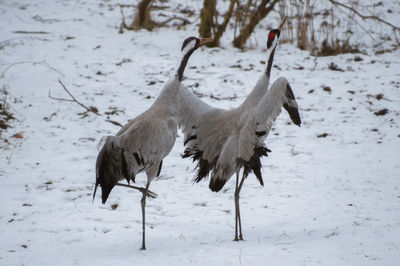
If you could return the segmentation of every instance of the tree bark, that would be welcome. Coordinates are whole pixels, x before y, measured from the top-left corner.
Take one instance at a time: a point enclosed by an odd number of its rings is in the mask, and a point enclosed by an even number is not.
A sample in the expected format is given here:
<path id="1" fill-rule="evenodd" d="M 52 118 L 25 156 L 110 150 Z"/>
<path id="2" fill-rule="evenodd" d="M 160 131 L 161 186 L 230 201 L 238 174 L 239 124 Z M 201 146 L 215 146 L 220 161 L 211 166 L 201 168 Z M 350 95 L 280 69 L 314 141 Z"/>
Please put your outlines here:
<path id="1" fill-rule="evenodd" d="M 130 28 L 147 28 L 145 29 L 151 30 L 153 26 L 153 23 L 151 19 L 150 13 L 150 9 L 152 0 L 142 0 L 138 5 L 135 17 L 130 26 Z"/>
<path id="2" fill-rule="evenodd" d="M 230 0 L 230 5 L 227 12 L 226 12 L 224 16 L 224 20 L 222 24 L 218 26 L 217 30 L 213 39 L 214 39 L 213 42 L 208 43 L 208 47 L 215 47 L 219 46 L 219 41 L 223 34 L 225 30 L 232 15 L 236 1 L 237 0 Z"/>
<path id="3" fill-rule="evenodd" d="M 214 25 L 213 21 L 214 15 L 216 11 L 216 0 L 204 0 L 203 3 L 203 7 L 200 14 L 200 19 L 201 19 L 200 23 L 199 32 L 199 36 L 203 38 L 210 38 L 212 37 L 212 33 L 211 31 Z"/>
<path id="4" fill-rule="evenodd" d="M 266 16 L 272 11 L 275 5 L 280 0 L 262 0 L 260 4 L 257 8 L 251 15 L 249 23 L 243 28 L 241 29 L 240 33 L 233 41 L 233 43 L 234 47 L 242 49 L 245 43 L 250 36 L 254 29 L 257 24 Z M 269 3 L 268 7 L 265 6 Z"/>

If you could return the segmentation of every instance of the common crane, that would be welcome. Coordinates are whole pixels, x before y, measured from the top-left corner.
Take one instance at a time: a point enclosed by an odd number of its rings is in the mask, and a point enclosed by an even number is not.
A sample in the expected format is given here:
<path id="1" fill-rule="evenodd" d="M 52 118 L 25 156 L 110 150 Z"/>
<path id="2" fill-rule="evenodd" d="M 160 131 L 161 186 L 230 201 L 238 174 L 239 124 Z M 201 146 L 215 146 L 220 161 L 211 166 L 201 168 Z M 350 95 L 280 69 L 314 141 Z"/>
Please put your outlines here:
<path id="1" fill-rule="evenodd" d="M 139 190 L 144 194 L 141 199 L 142 219 L 142 243 L 141 250 L 145 250 L 145 216 L 146 196 L 156 197 L 156 195 L 148 190 L 151 181 L 160 174 L 163 159 L 169 154 L 175 142 L 177 134 L 178 118 L 179 91 L 184 71 L 189 58 L 193 52 L 205 43 L 211 41 L 211 39 L 201 39 L 194 37 L 190 37 L 184 40 L 181 50 L 181 56 L 178 62 L 178 66 L 174 75 L 166 84 L 150 108 L 123 126 L 115 136 L 108 136 L 97 158 L 96 165 L 96 181 L 93 196 L 94 201 L 97 188 L 100 185 L 102 192 L 102 203 L 105 203 L 113 187 L 117 185 L 126 186 Z M 145 188 L 126 185 L 118 183 L 125 178 L 129 184 L 132 179 L 133 183 L 137 174 L 144 171 L 147 173 L 147 182 Z"/>
<path id="2" fill-rule="evenodd" d="M 256 175 L 261 185 L 263 185 L 261 170 L 262 165 L 260 159 L 271 151 L 264 145 L 264 141 L 268 135 L 274 122 L 283 108 L 287 111 L 293 123 L 300 126 L 301 121 L 296 100 L 288 81 L 284 78 L 277 79 L 268 90 L 271 70 L 275 51 L 284 21 L 278 28 L 270 31 L 268 35 L 266 68 L 255 87 L 239 107 L 229 110 L 215 108 L 202 101 L 186 88 L 182 88 L 180 92 L 180 125 L 184 134 L 184 144 L 186 148 L 182 157 L 186 158 L 190 157 L 197 162 L 198 170 L 194 181 L 198 182 L 206 177 L 211 173 L 209 188 L 216 192 L 220 191 L 233 174 L 236 173 L 236 185 L 234 197 L 235 201 L 235 241 L 243 240 L 241 225 L 239 202 L 239 195 L 245 178 L 252 172 Z M 239 172 L 243 167 L 243 175 L 239 184 Z"/>

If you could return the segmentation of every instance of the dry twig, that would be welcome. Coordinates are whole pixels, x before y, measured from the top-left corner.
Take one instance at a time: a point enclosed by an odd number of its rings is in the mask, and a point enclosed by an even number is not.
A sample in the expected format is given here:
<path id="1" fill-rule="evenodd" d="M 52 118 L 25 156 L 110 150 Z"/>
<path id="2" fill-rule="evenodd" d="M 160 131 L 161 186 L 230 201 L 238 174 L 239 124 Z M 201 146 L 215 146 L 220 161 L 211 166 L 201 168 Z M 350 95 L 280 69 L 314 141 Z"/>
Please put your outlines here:
<path id="1" fill-rule="evenodd" d="M 51 95 L 51 91 L 49 91 L 48 96 L 51 99 L 61 101 L 75 102 L 76 103 L 88 111 L 82 114 L 83 116 L 87 116 L 87 112 L 91 112 L 99 116 L 102 116 L 102 114 L 99 114 L 97 108 L 92 106 L 88 107 L 83 104 L 76 99 L 72 94 L 65 86 L 62 82 L 61 80 L 58 80 L 61 85 L 71 98 L 72 99 L 70 99 L 55 97 Z M 124 127 L 118 122 L 110 119 L 106 119 L 105 121 L 117 126 L 122 127 Z"/>
<path id="2" fill-rule="evenodd" d="M 34 61 L 20 61 L 22 62 L 18 62 L 8 65 L 5 70 L 1 73 L 0 78 L 4 78 L 6 72 L 12 67 L 16 65 L 23 64 L 27 64 L 40 65 L 44 67 L 54 71 L 64 77 L 64 74 L 63 74 L 59 71 L 45 62 L 45 61 L 38 62 Z"/>
<path id="3" fill-rule="evenodd" d="M 190 24 L 190 21 L 184 18 L 179 17 L 175 16 L 170 18 L 169 18 L 162 22 L 158 23 L 156 23 L 155 27 L 162 27 L 166 25 L 171 21 L 174 20 L 178 20 L 182 21 L 182 25 L 185 25 Z"/>
<path id="4" fill-rule="evenodd" d="M 49 32 L 41 31 L 25 31 L 20 30 L 16 31 L 13 31 L 13 33 L 22 34 L 50 34 Z"/>
<path id="5" fill-rule="evenodd" d="M 194 94 L 200 98 L 205 97 L 209 97 L 210 99 L 219 100 L 217 101 L 222 100 L 233 100 L 237 98 L 237 97 L 236 93 L 234 96 L 220 97 L 216 96 L 212 94 L 208 95 L 202 93 L 194 90 L 192 90 L 193 94 Z"/>
<path id="6" fill-rule="evenodd" d="M 131 5 L 118 4 L 120 8 L 120 12 L 122 17 L 122 21 L 119 29 L 119 33 L 123 33 L 123 29 L 130 30 L 138 30 L 143 27 L 139 26 L 134 26 L 133 23 L 131 25 L 127 25 L 125 21 L 125 17 L 124 13 L 123 8 L 130 7 L 128 8 L 135 7 L 137 6 Z M 169 18 L 162 22 L 156 22 L 152 21 L 151 25 L 147 28 L 148 27 L 144 27 L 150 30 L 153 28 L 158 27 L 162 27 L 166 26 L 169 22 L 174 20 L 178 20 L 182 21 L 182 25 L 186 25 L 191 23 L 190 21 L 184 18 L 183 18 L 175 16 Z"/>
<path id="7" fill-rule="evenodd" d="M 135 27 L 131 27 L 126 24 L 125 19 L 124 13 L 123 10 L 124 7 L 133 7 L 130 5 L 125 5 L 119 4 L 121 16 L 122 16 L 122 21 L 120 26 L 119 33 L 123 33 L 123 29 L 132 30 L 136 30 L 137 28 Z"/>
<path id="8" fill-rule="evenodd" d="M 116 121 L 108 119 L 106 119 L 106 121 L 112 123 L 114 125 L 121 127 L 123 127 L 123 125 Z"/>
<path id="9" fill-rule="evenodd" d="M 400 27 L 398 27 L 384 20 L 377 16 L 373 15 L 364 15 L 359 12 L 355 9 L 351 7 L 337 1 L 333 0 L 328 0 L 333 4 L 345 8 L 353 12 L 357 15 L 363 19 L 371 19 L 376 20 L 395 29 L 400 31 Z"/>
<path id="10" fill-rule="evenodd" d="M 50 90 L 48 95 L 50 99 L 52 99 L 62 101 L 68 101 L 77 103 L 79 105 L 85 109 L 89 112 L 91 112 L 99 116 L 101 116 L 102 115 L 98 113 L 98 109 L 97 108 L 92 106 L 90 107 L 88 107 L 83 104 L 76 99 L 69 91 L 62 82 L 61 80 L 58 80 L 61 85 L 63 88 L 68 94 L 72 99 L 58 98 L 51 96 L 51 94 Z"/>

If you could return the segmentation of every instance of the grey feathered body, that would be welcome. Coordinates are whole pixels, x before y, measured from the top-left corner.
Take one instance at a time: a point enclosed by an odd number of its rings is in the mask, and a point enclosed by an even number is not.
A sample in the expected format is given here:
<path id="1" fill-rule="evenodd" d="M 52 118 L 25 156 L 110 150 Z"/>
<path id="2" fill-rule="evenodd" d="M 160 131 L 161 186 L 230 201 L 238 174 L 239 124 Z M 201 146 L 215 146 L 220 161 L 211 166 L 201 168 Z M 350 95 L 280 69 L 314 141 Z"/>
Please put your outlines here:
<path id="1" fill-rule="evenodd" d="M 177 134 L 178 118 L 178 102 L 179 98 L 177 94 L 180 86 L 180 81 L 175 78 L 168 82 L 150 108 L 124 125 L 118 133 L 114 136 L 108 136 L 98 156 L 96 164 L 96 182 L 94 196 L 98 185 L 102 187 L 102 202 L 105 203 L 113 187 L 120 181 L 125 178 L 128 182 L 132 181 L 135 182 L 135 178 L 138 173 L 145 171 L 147 175 L 147 182 L 151 182 L 154 178 L 160 174 L 162 161 L 170 152 L 175 142 Z"/>
<path id="2" fill-rule="evenodd" d="M 200 100 L 187 89 L 182 88 L 180 92 L 181 97 L 180 118 L 180 123 L 185 136 L 185 144 L 186 148 L 183 157 L 192 157 L 193 161 L 198 161 L 198 172 L 195 181 L 199 182 L 211 172 L 210 189 L 214 191 L 219 191 L 234 173 L 244 167 L 246 177 L 252 170 L 263 186 L 260 157 L 267 156 L 268 149 L 264 145 L 264 141 L 283 107 L 287 110 L 293 122 L 298 125 L 301 123 L 296 101 L 286 78 L 277 79 L 268 91 L 269 78 L 263 75 L 251 93 L 239 107 L 229 110 L 214 108 Z"/>

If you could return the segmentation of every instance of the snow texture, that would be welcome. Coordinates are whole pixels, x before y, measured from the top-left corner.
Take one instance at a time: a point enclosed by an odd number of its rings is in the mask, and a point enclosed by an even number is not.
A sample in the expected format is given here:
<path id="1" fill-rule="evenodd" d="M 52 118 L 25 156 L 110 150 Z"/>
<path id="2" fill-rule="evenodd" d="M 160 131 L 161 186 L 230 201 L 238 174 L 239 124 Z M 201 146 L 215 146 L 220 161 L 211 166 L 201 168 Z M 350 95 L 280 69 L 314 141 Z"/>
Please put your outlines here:
<path id="1" fill-rule="evenodd" d="M 400 258 L 400 131 L 399 126 L 400 104 L 400 49 L 376 55 L 370 48 L 365 54 L 350 54 L 316 58 L 290 44 L 280 44 L 277 49 L 271 81 L 283 75 L 289 80 L 299 105 L 303 123 L 301 128 L 291 124 L 287 112 L 282 112 L 266 142 L 272 153 L 262 160 L 265 186 L 261 187 L 253 174 L 248 177 L 241 192 L 241 212 L 245 241 L 234 242 L 234 177 L 218 194 L 208 190 L 208 181 L 193 185 L 194 163 L 180 158 L 184 148 L 181 132 L 171 153 L 165 158 L 160 180 L 152 182 L 150 189 L 159 197 L 147 200 L 147 251 L 140 251 L 141 235 L 140 193 L 121 187 L 114 188 L 106 204 L 102 206 L 99 194 L 92 205 L 92 195 L 95 178 L 94 168 L 100 140 L 106 135 L 114 134 L 120 129 L 106 119 L 123 124 L 149 107 L 173 71 L 182 41 L 188 36 L 197 35 L 198 15 L 190 17 L 191 24 L 178 30 L 174 27 L 117 34 L 121 19 L 117 1 L 0 1 L 0 88 L 9 92 L 5 97 L 16 119 L 6 131 L 1 132 L 0 171 L 0 265 L 398 265 Z M 240 104 L 255 84 L 264 69 L 266 30 L 258 26 L 250 42 L 251 49 L 243 51 L 232 48 L 230 33 L 222 40 L 222 48 L 198 49 L 190 59 L 185 74 L 184 85 L 204 95 L 203 100 L 217 107 L 230 108 Z M 54 100 L 47 96 L 70 99 L 57 80 L 62 80 L 68 90 L 84 105 L 97 107 L 101 116 L 88 112 L 76 103 Z M 187 8 L 199 12 L 203 1 L 167 1 L 170 10 Z M 392 24 L 400 25 L 400 5 L 392 0 Z M 48 34 L 21 34 L 14 31 L 42 31 Z M 139 185 L 145 185 L 145 175 L 141 174 L 136 179 Z M 335 64 L 344 71 L 332 71 L 328 66 Z M 276 25 L 280 22 L 266 19 L 265 25 Z"/>

